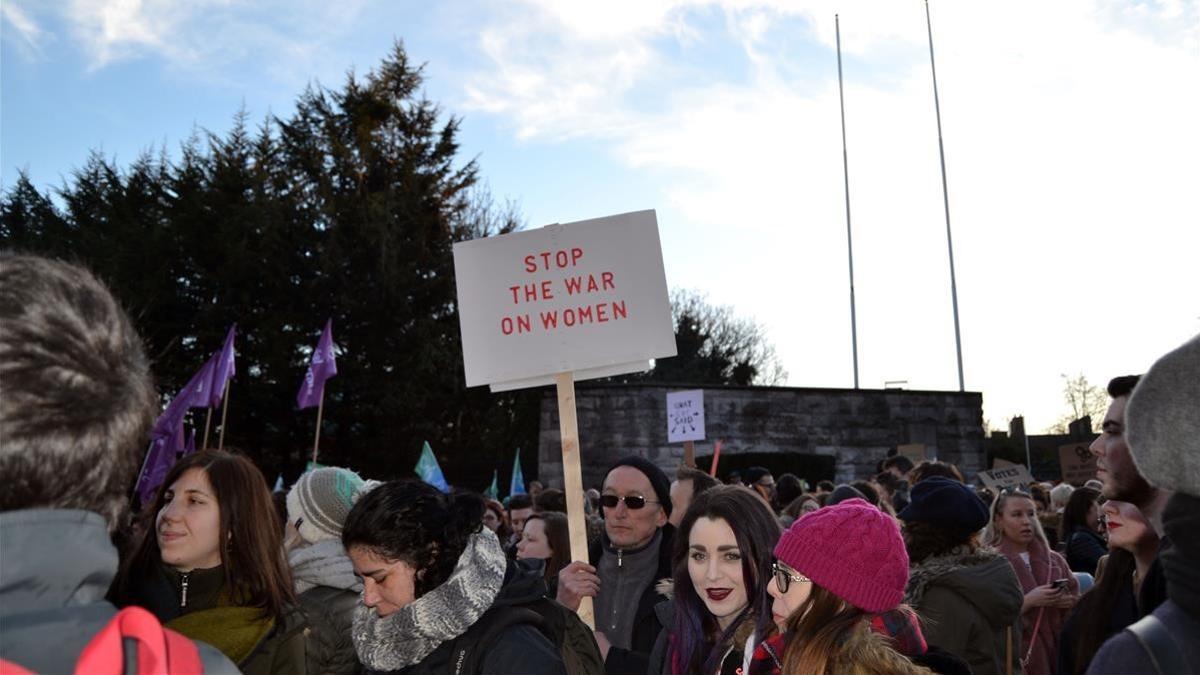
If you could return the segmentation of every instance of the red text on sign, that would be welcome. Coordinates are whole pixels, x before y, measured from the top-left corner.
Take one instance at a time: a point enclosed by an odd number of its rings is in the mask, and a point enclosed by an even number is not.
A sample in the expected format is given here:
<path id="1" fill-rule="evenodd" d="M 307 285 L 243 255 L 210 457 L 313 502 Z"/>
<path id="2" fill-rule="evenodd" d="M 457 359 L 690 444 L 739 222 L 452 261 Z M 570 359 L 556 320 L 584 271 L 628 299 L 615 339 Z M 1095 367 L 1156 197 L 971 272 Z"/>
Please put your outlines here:
<path id="1" fill-rule="evenodd" d="M 602 290 L 611 290 L 615 288 L 612 272 L 602 272 L 600 275 L 600 281 L 598 283 L 596 276 L 591 274 L 587 275 L 585 285 L 584 277 L 566 277 L 564 281 L 569 295 L 575 295 L 585 291 L 590 293 Z"/>
<path id="2" fill-rule="evenodd" d="M 547 251 L 525 256 L 524 261 L 524 270 L 529 273 L 534 273 L 540 270 L 547 271 L 553 268 L 563 268 L 576 266 L 583 255 L 583 249 L 574 247 L 569 250 Z"/>

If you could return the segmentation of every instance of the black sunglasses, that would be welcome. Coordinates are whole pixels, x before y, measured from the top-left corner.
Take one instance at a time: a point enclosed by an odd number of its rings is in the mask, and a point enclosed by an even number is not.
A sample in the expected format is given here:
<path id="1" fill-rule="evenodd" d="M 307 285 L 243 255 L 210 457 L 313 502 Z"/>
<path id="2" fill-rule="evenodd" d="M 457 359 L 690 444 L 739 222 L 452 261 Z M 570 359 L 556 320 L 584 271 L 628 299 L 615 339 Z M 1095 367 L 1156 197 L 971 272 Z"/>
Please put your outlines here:
<path id="1" fill-rule="evenodd" d="M 800 574 L 792 572 L 782 567 L 778 561 L 772 563 L 772 568 L 774 576 L 778 589 L 781 594 L 786 594 L 790 586 L 791 582 L 811 582 L 810 579 Z"/>
<path id="2" fill-rule="evenodd" d="M 643 496 L 639 495 L 629 495 L 622 497 L 610 494 L 603 494 L 600 499 L 601 505 L 606 508 L 616 508 L 619 502 L 623 501 L 628 509 L 633 510 L 638 510 L 642 508 L 647 504 L 659 504 L 659 502 L 648 500 Z"/>

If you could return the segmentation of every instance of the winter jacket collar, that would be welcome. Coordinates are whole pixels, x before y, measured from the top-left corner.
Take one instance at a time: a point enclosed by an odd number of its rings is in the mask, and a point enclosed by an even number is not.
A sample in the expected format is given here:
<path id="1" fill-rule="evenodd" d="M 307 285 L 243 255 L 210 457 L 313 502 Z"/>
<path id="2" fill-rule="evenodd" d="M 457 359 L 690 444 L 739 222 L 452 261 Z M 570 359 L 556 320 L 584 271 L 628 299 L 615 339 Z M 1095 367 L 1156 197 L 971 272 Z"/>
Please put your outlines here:
<path id="1" fill-rule="evenodd" d="M 955 592 L 967 602 L 979 609 L 980 613 L 992 623 L 993 627 L 1002 630 L 1016 619 L 1020 612 L 1021 595 L 1014 594 L 1011 587 L 1013 571 L 1007 559 L 993 549 L 983 548 L 974 551 L 960 550 L 928 558 L 912 567 L 903 602 L 920 610 L 926 591 L 935 586 L 943 587 Z"/>
<path id="2" fill-rule="evenodd" d="M 352 564 L 340 540 L 332 539 L 294 548 L 288 552 L 288 563 L 292 570 L 296 593 L 301 593 L 318 586 L 323 586 L 360 593 L 363 589 L 362 582 L 355 576 Z"/>
<path id="3" fill-rule="evenodd" d="M 0 567 L 0 615 L 5 617 L 25 612 L 88 605 L 102 601 L 117 571 L 118 557 L 109 535 L 106 521 L 98 514 L 91 511 L 59 509 L 29 509 L 0 513 L 0 549 L 3 553 L 3 563 Z"/>

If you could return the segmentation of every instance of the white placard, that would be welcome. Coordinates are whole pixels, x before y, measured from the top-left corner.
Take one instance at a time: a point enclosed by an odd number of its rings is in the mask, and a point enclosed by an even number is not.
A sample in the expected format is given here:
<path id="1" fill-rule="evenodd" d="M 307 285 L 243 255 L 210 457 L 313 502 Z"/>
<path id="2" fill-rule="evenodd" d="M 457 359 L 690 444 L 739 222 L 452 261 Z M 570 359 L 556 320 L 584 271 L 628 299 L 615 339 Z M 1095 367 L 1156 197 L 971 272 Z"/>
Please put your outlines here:
<path id="1" fill-rule="evenodd" d="M 575 372 L 575 380 L 646 370 L 648 360 L 676 355 L 676 347 L 655 213 L 652 209 L 457 243 L 453 248 L 466 386 L 493 384 L 496 391 L 551 383 L 556 373 Z"/>
<path id="2" fill-rule="evenodd" d="M 983 471 L 978 474 L 979 479 L 987 488 L 1000 489 L 1022 485 L 1030 485 L 1035 481 L 1026 466 L 1014 465 L 995 468 L 989 471 Z"/>
<path id="3" fill-rule="evenodd" d="M 705 440 L 705 423 L 703 397 L 703 390 L 691 390 L 667 393 L 667 419 L 668 439 L 670 443 L 701 440 Z"/>

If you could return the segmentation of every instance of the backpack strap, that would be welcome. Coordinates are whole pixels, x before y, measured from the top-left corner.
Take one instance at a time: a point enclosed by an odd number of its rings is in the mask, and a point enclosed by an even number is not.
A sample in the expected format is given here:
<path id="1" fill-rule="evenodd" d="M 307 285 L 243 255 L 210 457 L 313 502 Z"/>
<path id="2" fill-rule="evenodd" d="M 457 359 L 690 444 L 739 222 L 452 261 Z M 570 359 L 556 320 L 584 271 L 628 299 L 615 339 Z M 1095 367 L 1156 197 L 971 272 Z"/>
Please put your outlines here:
<path id="1" fill-rule="evenodd" d="M 1167 627 L 1159 618 L 1152 614 L 1144 617 L 1125 629 L 1134 636 L 1149 655 L 1156 672 L 1161 675 L 1190 672 L 1185 656 Z"/>
<path id="2" fill-rule="evenodd" d="M 120 673 L 132 675 L 153 675 L 167 673 L 171 675 L 203 675 L 203 666 L 195 643 L 178 633 L 164 628 L 154 615 L 142 608 L 132 606 L 119 611 L 100 632 L 95 635 L 81 653 L 76 663 L 76 673 Z"/>
<path id="3" fill-rule="evenodd" d="M 453 675 L 472 675 L 479 672 L 488 649 L 499 639 L 503 632 L 512 626 L 522 624 L 529 624 L 546 633 L 545 621 L 542 615 L 536 611 L 523 607 L 510 606 L 490 609 L 465 633 L 454 641 L 450 660 Z"/>

